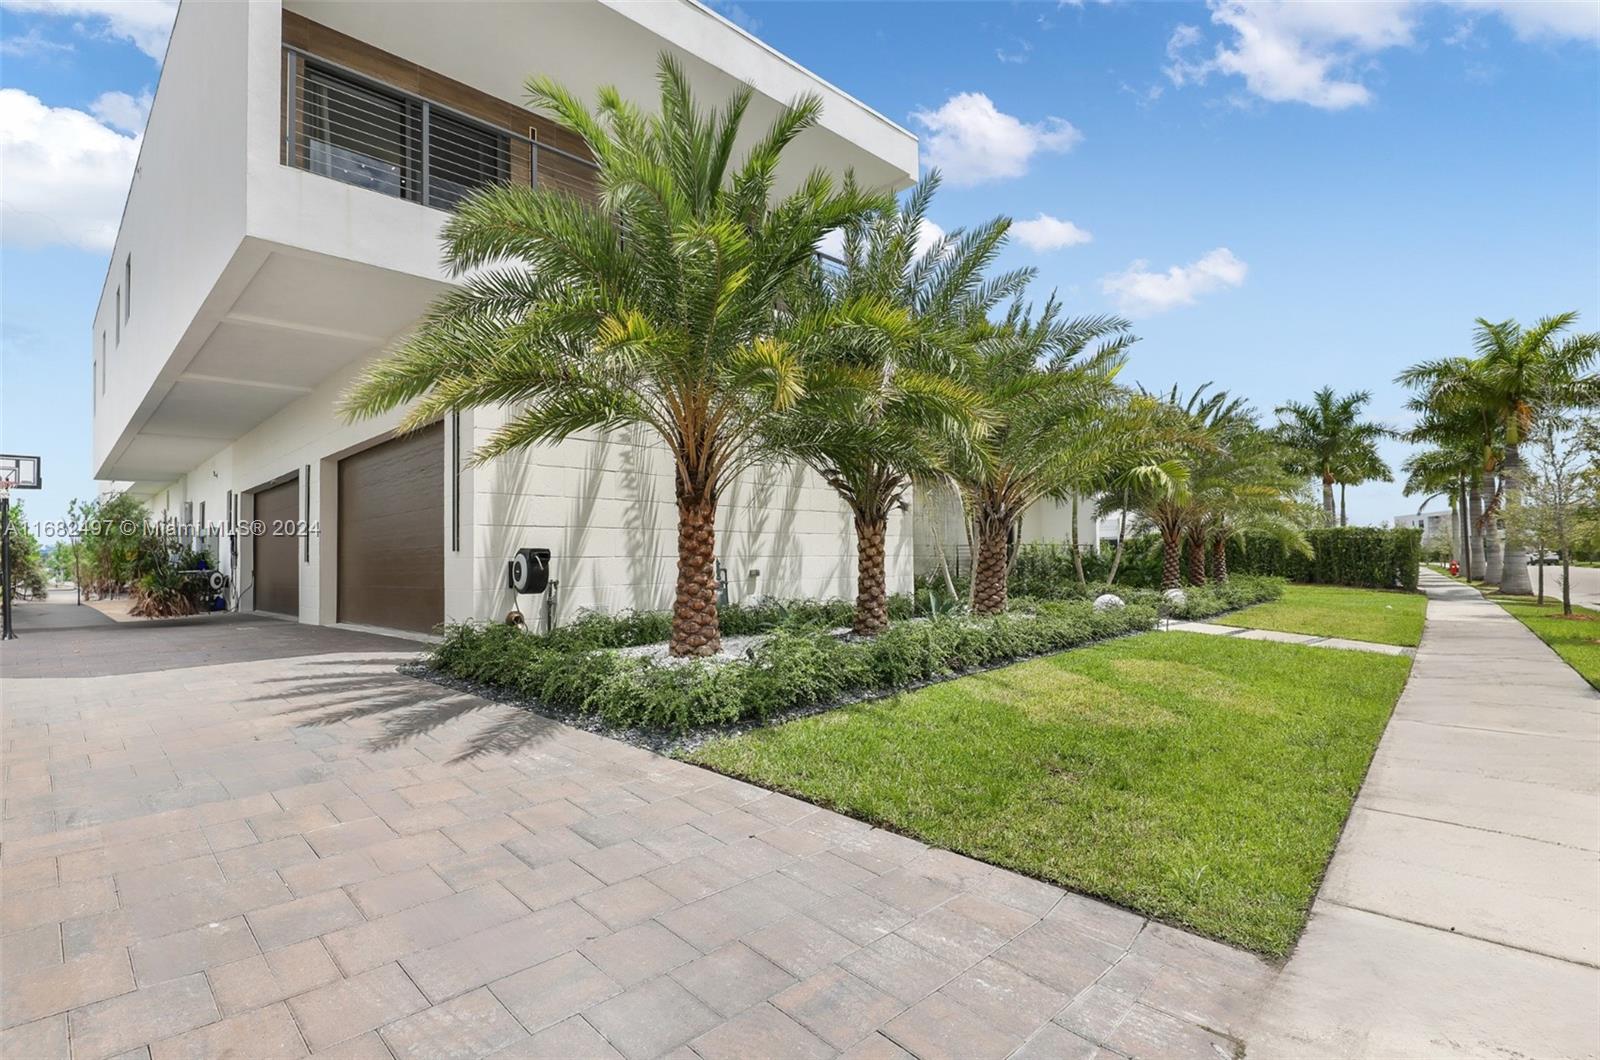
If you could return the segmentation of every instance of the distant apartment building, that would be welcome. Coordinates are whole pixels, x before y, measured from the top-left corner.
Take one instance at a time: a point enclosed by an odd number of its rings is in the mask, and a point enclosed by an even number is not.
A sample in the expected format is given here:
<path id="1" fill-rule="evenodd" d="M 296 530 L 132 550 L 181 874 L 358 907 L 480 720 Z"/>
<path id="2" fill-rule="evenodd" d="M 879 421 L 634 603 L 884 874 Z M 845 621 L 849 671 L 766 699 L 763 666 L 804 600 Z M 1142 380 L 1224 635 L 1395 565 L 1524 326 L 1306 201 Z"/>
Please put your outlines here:
<path id="1" fill-rule="evenodd" d="M 1421 542 L 1423 549 L 1430 549 L 1436 547 L 1450 548 L 1454 537 L 1454 513 L 1450 511 L 1436 512 L 1411 513 L 1397 516 L 1391 521 L 1396 528 L 1416 528 L 1423 530 Z"/>
<path id="2" fill-rule="evenodd" d="M 522 105 L 527 77 L 549 74 L 589 100 L 605 83 L 653 108 L 657 54 L 677 55 L 708 105 L 745 83 L 755 90 L 746 125 L 753 137 L 794 97 L 813 92 L 824 100 L 820 126 L 800 138 L 781 176 L 789 188 L 816 166 L 895 192 L 917 177 L 917 140 L 907 131 L 691 0 L 572 0 L 560 3 L 183 0 L 92 329 L 95 475 L 147 499 L 157 516 L 221 525 L 210 537 L 242 607 L 309 622 L 425 631 L 443 620 L 495 617 L 526 603 L 507 586 L 506 564 L 520 547 L 550 548 L 560 616 L 582 609 L 659 608 L 670 604 L 676 555 L 673 479 L 665 452 L 641 433 L 585 436 L 473 467 L 467 457 L 507 416 L 488 407 L 394 438 L 397 415 L 350 424 L 335 412 L 337 397 L 450 286 L 440 261 L 440 230 L 451 208 L 473 189 L 498 180 L 550 184 L 588 195 L 594 168 L 580 139 Z M 852 522 L 830 487 L 804 469 L 767 467 L 749 473 L 728 490 L 719 515 L 719 568 L 729 595 L 852 596 L 855 568 Z M 888 539 L 891 590 L 909 590 L 913 575 L 911 518 L 896 515 Z M 264 524 L 264 536 L 234 532 L 241 520 Z"/>

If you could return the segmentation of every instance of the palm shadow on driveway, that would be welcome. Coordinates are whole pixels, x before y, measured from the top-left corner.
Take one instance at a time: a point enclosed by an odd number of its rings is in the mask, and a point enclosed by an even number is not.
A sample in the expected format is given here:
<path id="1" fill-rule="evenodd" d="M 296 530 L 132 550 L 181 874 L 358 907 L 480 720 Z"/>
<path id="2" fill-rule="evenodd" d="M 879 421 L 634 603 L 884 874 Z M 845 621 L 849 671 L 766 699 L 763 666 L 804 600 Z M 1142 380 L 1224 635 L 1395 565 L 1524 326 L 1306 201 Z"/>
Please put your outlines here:
<path id="1" fill-rule="evenodd" d="M 527 710 L 457 691 L 398 670 L 394 657 L 305 660 L 308 666 L 326 667 L 328 672 L 286 675 L 261 679 L 259 683 L 274 688 L 253 698 L 259 701 L 288 700 L 276 714 L 300 715 L 295 724 L 308 727 L 351 726 L 356 729 L 377 728 L 367 741 L 367 748 L 375 753 L 395 749 L 428 738 L 447 744 L 460 744 L 447 761 L 462 762 L 493 755 L 510 755 L 556 736 L 564 728 L 557 722 Z"/>

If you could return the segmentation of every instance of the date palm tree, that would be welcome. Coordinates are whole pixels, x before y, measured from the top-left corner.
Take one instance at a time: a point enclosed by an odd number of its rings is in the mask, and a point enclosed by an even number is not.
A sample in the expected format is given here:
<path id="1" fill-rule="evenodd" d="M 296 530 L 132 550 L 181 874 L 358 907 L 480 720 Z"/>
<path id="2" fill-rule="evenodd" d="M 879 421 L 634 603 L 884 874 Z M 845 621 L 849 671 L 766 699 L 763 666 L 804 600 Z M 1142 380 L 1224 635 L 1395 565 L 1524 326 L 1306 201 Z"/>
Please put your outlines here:
<path id="1" fill-rule="evenodd" d="M 980 445 L 953 466 L 951 476 L 960 495 L 975 553 L 969 605 L 976 614 L 996 614 L 1006 609 L 1011 538 L 1021 516 L 1041 499 L 1066 495 L 1092 453 L 1112 461 L 1126 440 L 1105 429 L 1105 411 L 1121 398 L 1114 381 L 1134 340 L 1128 321 L 1112 316 L 1065 317 L 1053 295 L 1037 315 L 1017 301 L 1000 322 L 981 324 L 969 351 L 955 364 L 955 379 L 985 397 L 990 427 Z"/>
<path id="2" fill-rule="evenodd" d="M 940 182 L 934 171 L 900 205 L 877 212 L 846 230 L 842 261 L 832 268 L 819 263 L 786 299 L 796 330 L 815 338 L 817 357 L 825 366 L 814 374 L 811 387 L 782 418 L 773 432 L 778 447 L 802 460 L 831 485 L 851 510 L 857 542 L 857 594 L 853 628 L 858 635 L 875 635 L 887 628 L 886 532 L 890 513 L 904 508 L 911 485 L 942 480 L 956 452 L 969 453 L 986 429 L 983 396 L 952 378 L 952 350 L 967 342 L 995 304 L 1020 291 L 1030 273 L 1021 271 L 986 279 L 985 272 L 1002 247 L 1010 220 L 998 219 L 968 232 L 958 230 L 920 247 L 928 206 Z M 832 323 L 842 317 L 865 322 L 876 317 L 876 327 L 848 327 Z"/>
<path id="3" fill-rule="evenodd" d="M 1204 460 L 1196 495 L 1198 535 L 1210 553 L 1209 578 L 1220 583 L 1228 581 L 1227 548 L 1231 541 L 1263 537 L 1277 542 L 1287 549 L 1310 557 L 1312 550 L 1296 517 L 1298 507 L 1296 495 L 1305 480 L 1290 470 L 1284 449 L 1272 433 L 1261 428 L 1250 410 L 1239 408 L 1234 415 L 1217 423 L 1218 445 Z"/>
<path id="4" fill-rule="evenodd" d="M 1293 465 L 1296 470 L 1321 481 L 1325 524 L 1329 526 L 1339 525 L 1334 493 L 1335 484 L 1362 480 L 1363 468 L 1372 468 L 1367 455 L 1376 456 L 1375 443 L 1391 433 L 1381 425 L 1360 419 L 1361 409 L 1371 401 L 1371 392 L 1359 391 L 1340 396 L 1329 386 L 1315 391 L 1311 403 L 1287 402 L 1275 410 L 1280 419 L 1279 436 L 1295 455 Z M 1384 467 L 1379 477 L 1381 481 L 1389 481 L 1388 469 Z"/>
<path id="5" fill-rule="evenodd" d="M 1191 584 L 1203 583 L 1206 556 L 1203 497 L 1214 481 L 1213 469 L 1219 467 L 1228 432 L 1245 412 L 1244 399 L 1230 397 L 1224 390 L 1208 394 L 1211 384 L 1206 382 L 1184 397 L 1176 385 L 1159 399 L 1155 449 L 1175 471 L 1161 477 L 1148 477 L 1129 493 L 1130 505 L 1159 533 L 1162 550 L 1161 589 L 1177 588 L 1181 584 L 1186 541 Z"/>
<path id="6" fill-rule="evenodd" d="M 1436 407 L 1446 414 L 1485 416 L 1504 448 L 1499 467 L 1505 508 L 1514 511 L 1520 503 L 1523 470 L 1519 447 L 1541 413 L 1600 405 L 1600 375 L 1592 370 L 1600 351 L 1600 333 L 1567 334 L 1579 315 L 1569 312 L 1543 318 L 1526 330 L 1513 320 L 1494 322 L 1478 318 L 1474 334 L 1475 357 L 1464 367 L 1456 360 L 1419 364 L 1402 375 L 1402 380 L 1428 386 Z M 1502 593 L 1524 596 L 1532 592 L 1525 546 L 1515 517 L 1507 520 L 1499 582 Z"/>
<path id="7" fill-rule="evenodd" d="M 610 87 L 601 90 L 593 110 L 553 80 L 529 80 L 530 103 L 582 137 L 598 166 L 593 200 L 547 186 L 495 185 L 469 196 L 444 226 L 445 262 L 458 281 L 395 352 L 368 369 L 342 401 L 346 416 L 369 416 L 410 404 L 401 429 L 417 428 L 451 411 L 498 405 L 508 410 L 507 420 L 472 455 L 477 462 L 588 431 L 640 426 L 652 431 L 672 458 L 678 521 L 678 560 L 670 649 L 676 655 L 710 655 L 720 649 L 714 564 L 716 507 L 726 485 L 764 455 L 763 430 L 774 415 L 805 394 L 809 368 L 803 349 L 775 327 L 780 296 L 811 263 L 821 237 L 886 202 L 813 171 L 787 195 L 776 195 L 779 165 L 789 144 L 818 120 L 821 102 L 812 95 L 798 98 L 736 154 L 752 91 L 738 89 L 716 113 L 699 108 L 680 63 L 664 54 L 658 63 L 659 113 L 646 113 Z"/>

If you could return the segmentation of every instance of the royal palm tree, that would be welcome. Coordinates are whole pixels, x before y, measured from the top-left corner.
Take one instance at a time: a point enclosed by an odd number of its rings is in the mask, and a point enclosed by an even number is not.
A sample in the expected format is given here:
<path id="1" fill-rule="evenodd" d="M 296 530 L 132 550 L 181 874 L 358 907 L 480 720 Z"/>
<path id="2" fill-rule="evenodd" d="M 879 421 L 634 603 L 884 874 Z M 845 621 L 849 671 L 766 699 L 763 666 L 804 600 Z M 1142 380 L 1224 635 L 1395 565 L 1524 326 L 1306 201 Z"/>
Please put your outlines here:
<path id="1" fill-rule="evenodd" d="M 1362 468 L 1372 468 L 1367 455 L 1375 455 L 1375 443 L 1391 433 L 1381 425 L 1360 419 L 1361 410 L 1371 399 L 1370 392 L 1360 391 L 1340 396 L 1329 386 L 1315 391 L 1311 403 L 1288 402 L 1277 408 L 1280 438 L 1294 455 L 1292 468 L 1321 482 L 1325 523 L 1329 526 L 1339 525 L 1333 485 L 1362 480 Z M 1387 467 L 1382 469 L 1380 480 L 1389 481 Z"/>
<path id="2" fill-rule="evenodd" d="M 1065 318 L 1053 296 L 1036 316 L 1018 301 L 997 324 L 981 324 L 971 348 L 956 364 L 956 379 L 984 397 L 990 426 L 981 444 L 953 466 L 951 477 L 960 495 L 975 553 L 969 605 L 976 614 L 996 614 L 1006 609 L 1011 537 L 1022 515 L 1042 498 L 1067 496 L 1074 478 L 1083 475 L 1086 455 L 1099 451 L 1108 461 L 1121 458 L 1117 449 L 1128 441 L 1105 429 L 1105 410 L 1120 399 L 1114 380 L 1134 339 L 1128 321 L 1112 316 Z"/>
<path id="3" fill-rule="evenodd" d="M 1390 482 L 1393 478 L 1393 473 L 1372 442 L 1367 442 L 1353 448 L 1347 460 L 1344 473 L 1339 479 L 1338 510 L 1338 526 L 1348 526 L 1346 491 L 1349 486 L 1356 486 L 1373 481 Z"/>
<path id="4" fill-rule="evenodd" d="M 1466 528 L 1466 567 L 1487 584 L 1498 584 L 1503 553 L 1495 549 L 1496 472 L 1501 458 L 1500 432 L 1490 411 L 1471 357 L 1453 357 L 1419 363 L 1398 374 L 1396 381 L 1420 391 L 1406 405 L 1419 419 L 1406 436 L 1410 442 L 1433 446 L 1465 461 L 1463 515 Z M 1485 504 L 1484 491 L 1487 486 L 1491 503 Z"/>
<path id="5" fill-rule="evenodd" d="M 1592 370 L 1600 351 L 1600 333 L 1566 334 L 1578 318 L 1571 312 L 1540 319 L 1532 328 L 1524 329 L 1512 319 L 1496 323 L 1479 317 L 1474 334 L 1475 357 L 1420 363 L 1400 375 L 1400 381 L 1425 389 L 1426 402 L 1441 421 L 1479 424 L 1485 470 L 1498 470 L 1502 484 L 1494 506 L 1517 507 L 1521 485 L 1520 444 L 1541 413 L 1600 404 L 1600 376 Z M 1525 595 L 1532 591 L 1527 569 L 1526 552 L 1513 518 L 1502 542 L 1490 541 L 1490 548 L 1499 553 L 1498 582 L 1503 593 Z M 1489 575 L 1496 574 L 1495 554 L 1486 563 Z"/>
<path id="6" fill-rule="evenodd" d="M 900 206 L 882 210 L 846 230 L 843 260 L 835 267 L 816 266 L 786 299 L 795 332 L 812 337 L 823 367 L 813 374 L 811 386 L 772 431 L 779 447 L 812 467 L 840 496 L 852 512 L 857 544 L 857 595 L 853 629 L 858 634 L 875 635 L 888 627 L 885 539 L 890 512 L 903 507 L 912 484 L 942 481 L 955 451 L 969 452 L 985 430 L 982 396 L 951 378 L 953 348 L 966 343 L 997 301 L 1019 292 L 1028 274 L 1021 271 L 986 280 L 984 273 L 1002 246 L 1009 221 L 1001 218 L 968 232 L 957 230 L 919 249 L 929 203 L 940 182 L 936 171 L 924 179 Z M 876 318 L 876 327 L 837 326 L 838 318 L 863 321 Z"/>
<path id="7" fill-rule="evenodd" d="M 680 63 L 665 54 L 659 61 L 660 112 L 646 113 L 607 87 L 592 110 L 555 82 L 541 77 L 528 82 L 531 103 L 582 137 L 598 166 L 593 200 L 549 186 L 495 185 L 471 195 L 444 225 L 445 261 L 460 286 L 442 298 L 393 354 L 372 366 L 345 397 L 342 409 L 353 418 L 410 405 L 401 429 L 420 427 L 446 413 L 494 404 L 508 409 L 508 419 L 472 454 L 476 462 L 584 432 L 639 425 L 654 433 L 672 458 L 678 517 L 678 562 L 670 650 L 677 655 L 709 655 L 720 649 L 714 564 L 716 507 L 732 478 L 763 457 L 763 431 L 773 416 L 805 393 L 809 366 L 801 349 L 774 328 L 781 294 L 811 265 L 820 238 L 886 203 L 814 171 L 786 196 L 776 196 L 777 170 L 789 143 L 817 122 L 821 104 L 814 96 L 798 98 L 736 156 L 751 90 L 738 89 L 715 114 L 700 110 Z"/>
<path id="8" fill-rule="evenodd" d="M 1451 448 L 1436 446 L 1413 453 L 1402 466 L 1405 477 L 1403 491 L 1406 496 L 1420 496 L 1419 513 L 1433 498 L 1445 496 L 1452 509 L 1459 546 L 1455 553 L 1461 557 L 1464 573 L 1470 582 L 1474 576 L 1482 577 L 1481 544 L 1475 557 L 1472 545 L 1479 532 L 1473 525 L 1468 490 L 1480 468 L 1480 457 L 1474 449 L 1461 447 Z"/>
<path id="9" fill-rule="evenodd" d="M 1525 330 L 1512 320 L 1495 323 L 1479 318 L 1475 338 L 1480 386 L 1477 392 L 1500 430 L 1505 444 L 1501 469 L 1502 491 L 1507 509 L 1513 511 L 1519 506 L 1522 483 L 1521 444 L 1540 415 L 1570 408 L 1600 406 L 1600 376 L 1590 370 L 1600 352 L 1600 333 L 1563 335 L 1578 319 L 1574 311 L 1540 319 L 1533 327 Z M 1533 591 L 1527 568 L 1527 554 L 1518 519 L 1508 518 L 1500 587 L 1503 594 L 1526 595 Z"/>

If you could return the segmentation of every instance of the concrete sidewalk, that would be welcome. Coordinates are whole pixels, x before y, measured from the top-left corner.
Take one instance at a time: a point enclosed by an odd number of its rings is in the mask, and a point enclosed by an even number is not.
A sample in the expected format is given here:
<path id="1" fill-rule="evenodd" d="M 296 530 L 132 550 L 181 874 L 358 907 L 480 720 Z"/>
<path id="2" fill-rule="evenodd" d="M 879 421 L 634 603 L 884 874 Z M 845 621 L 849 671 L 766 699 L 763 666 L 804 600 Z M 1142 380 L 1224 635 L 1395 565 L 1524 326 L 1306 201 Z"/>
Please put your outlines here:
<path id="1" fill-rule="evenodd" d="M 1600 1053 L 1600 774 L 1600 696 L 1516 619 L 1473 590 L 1426 570 L 1421 581 L 1430 598 L 1427 626 L 1408 685 L 1385 734 L 1296 951 L 1268 993 L 1247 1040 L 1252 1057 L 1519 1056 L 1593 1057 Z"/>

